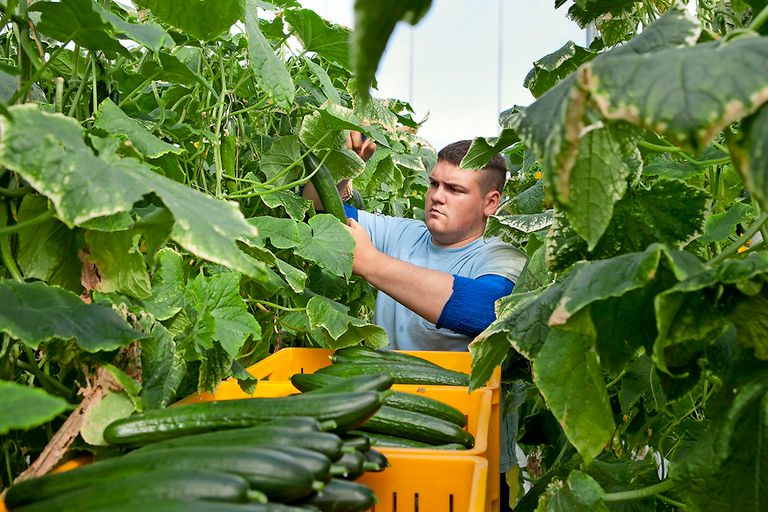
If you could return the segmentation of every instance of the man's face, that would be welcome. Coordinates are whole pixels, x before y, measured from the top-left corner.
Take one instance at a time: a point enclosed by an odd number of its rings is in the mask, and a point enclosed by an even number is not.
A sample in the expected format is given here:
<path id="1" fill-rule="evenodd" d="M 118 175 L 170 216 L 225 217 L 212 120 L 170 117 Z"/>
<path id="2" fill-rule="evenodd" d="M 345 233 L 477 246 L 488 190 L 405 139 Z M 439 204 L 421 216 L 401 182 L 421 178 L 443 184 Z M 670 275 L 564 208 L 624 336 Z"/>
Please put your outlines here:
<path id="1" fill-rule="evenodd" d="M 483 235 L 487 217 L 494 213 L 498 206 L 499 192 L 491 191 L 484 194 L 481 189 L 479 172 L 462 170 L 452 163 L 445 161 L 438 161 L 429 176 L 430 185 L 427 192 L 425 206 L 425 222 L 436 243 L 448 247 L 461 247 Z"/>

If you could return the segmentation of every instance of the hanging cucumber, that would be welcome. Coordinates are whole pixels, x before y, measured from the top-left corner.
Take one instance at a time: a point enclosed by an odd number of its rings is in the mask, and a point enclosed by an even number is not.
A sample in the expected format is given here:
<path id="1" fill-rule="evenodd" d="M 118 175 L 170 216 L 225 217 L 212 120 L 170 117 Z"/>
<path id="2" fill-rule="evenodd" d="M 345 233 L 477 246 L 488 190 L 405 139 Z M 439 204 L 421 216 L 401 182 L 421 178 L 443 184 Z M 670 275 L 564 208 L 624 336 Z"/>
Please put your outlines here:
<path id="1" fill-rule="evenodd" d="M 327 167 L 312 153 L 308 153 L 304 158 L 305 165 L 309 173 L 317 169 L 310 181 L 314 187 L 319 197 L 325 212 L 333 215 L 346 224 L 347 219 L 338 190 L 331 174 Z"/>

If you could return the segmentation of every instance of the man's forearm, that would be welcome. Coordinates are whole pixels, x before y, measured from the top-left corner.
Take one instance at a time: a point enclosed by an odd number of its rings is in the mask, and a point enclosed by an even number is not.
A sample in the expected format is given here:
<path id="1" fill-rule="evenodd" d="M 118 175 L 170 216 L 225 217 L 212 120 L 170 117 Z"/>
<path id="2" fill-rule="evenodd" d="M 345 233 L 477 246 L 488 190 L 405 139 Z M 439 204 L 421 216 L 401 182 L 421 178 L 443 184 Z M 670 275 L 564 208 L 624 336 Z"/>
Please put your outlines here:
<path id="1" fill-rule="evenodd" d="M 452 294 L 454 278 L 451 274 L 420 267 L 379 252 L 375 258 L 375 264 L 370 265 L 369 269 L 363 277 L 372 285 L 412 311 L 434 324 L 438 321 L 445 305 Z"/>

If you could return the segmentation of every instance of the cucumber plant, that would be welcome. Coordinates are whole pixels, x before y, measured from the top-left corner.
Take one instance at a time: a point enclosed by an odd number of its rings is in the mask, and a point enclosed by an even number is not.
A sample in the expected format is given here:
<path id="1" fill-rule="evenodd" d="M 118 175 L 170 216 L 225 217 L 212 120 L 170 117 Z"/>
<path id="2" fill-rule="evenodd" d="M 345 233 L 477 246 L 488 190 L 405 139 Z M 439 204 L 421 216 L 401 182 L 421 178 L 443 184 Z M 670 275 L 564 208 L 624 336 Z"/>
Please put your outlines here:
<path id="1" fill-rule="evenodd" d="M 349 29 L 331 23 L 293 1 L 220 0 L 46 1 L 14 0 L 0 4 L 0 380 L 0 488 L 6 487 L 36 459 L 42 464 L 29 470 L 44 473 L 70 444 L 92 452 L 104 444 L 103 425 L 137 410 L 159 409 L 196 390 L 212 389 L 222 378 L 234 375 L 245 389 L 255 384 L 244 368 L 283 345 L 341 347 L 364 342 L 375 348 L 387 343 L 383 330 L 367 321 L 375 298 L 369 286 L 351 276 L 353 240 L 333 215 L 317 213 L 300 194 L 302 186 L 323 172 L 327 181 L 351 178 L 372 209 L 412 217 L 418 210 L 435 151 L 418 137 L 408 104 L 394 100 L 357 101 L 351 70 Z M 343 146 L 346 130 L 360 130 L 379 144 L 377 156 L 366 163 Z"/>
<path id="2" fill-rule="evenodd" d="M 700 1 L 690 10 L 671 0 L 598 2 L 587 0 L 555 0 L 555 7 L 567 6 L 569 16 L 583 27 L 593 23 L 600 34 L 587 49 L 571 42 L 536 62 L 524 82 L 537 100 L 501 113 L 499 137 L 476 139 L 461 167 L 480 168 L 496 153 L 504 152 L 513 170 L 503 207 L 490 221 L 485 235 L 497 235 L 527 251 L 530 260 L 512 295 L 497 302 L 497 320 L 469 346 L 473 356 L 471 387 L 483 386 L 495 366 L 503 363 L 508 417 L 528 458 L 526 490 L 514 510 L 764 510 L 768 501 L 768 477 L 764 469 L 768 424 L 768 300 L 766 141 L 768 131 L 768 8 L 764 0 Z M 355 36 L 361 47 L 383 47 L 375 37 L 400 19 L 415 23 L 428 9 L 431 2 L 413 2 L 394 9 L 381 2 L 359 2 Z M 366 92 L 378 63 L 357 61 L 358 89 Z"/>

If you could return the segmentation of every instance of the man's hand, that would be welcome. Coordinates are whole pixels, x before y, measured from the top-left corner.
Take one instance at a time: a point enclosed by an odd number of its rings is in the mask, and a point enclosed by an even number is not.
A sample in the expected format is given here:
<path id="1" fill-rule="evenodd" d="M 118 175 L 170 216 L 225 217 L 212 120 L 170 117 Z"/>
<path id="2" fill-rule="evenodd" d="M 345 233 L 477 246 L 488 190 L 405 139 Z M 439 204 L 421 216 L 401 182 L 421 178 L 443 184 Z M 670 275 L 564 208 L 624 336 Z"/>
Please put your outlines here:
<path id="1" fill-rule="evenodd" d="M 376 149 L 376 144 L 370 138 L 365 138 L 360 132 L 354 131 L 350 131 L 346 140 L 346 147 L 353 151 L 365 161 L 366 161 L 372 156 Z"/>
<path id="2" fill-rule="evenodd" d="M 376 258 L 380 253 L 374 246 L 364 228 L 352 218 L 347 219 L 347 231 L 351 234 L 355 241 L 355 247 L 353 257 L 353 266 L 352 273 L 365 278 L 368 272 L 375 264 Z"/>

